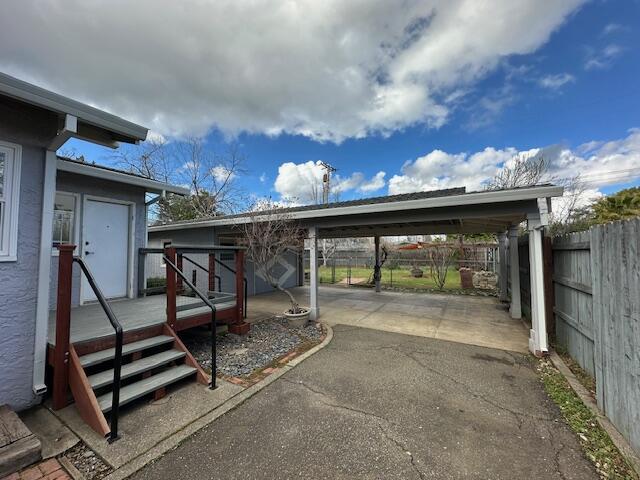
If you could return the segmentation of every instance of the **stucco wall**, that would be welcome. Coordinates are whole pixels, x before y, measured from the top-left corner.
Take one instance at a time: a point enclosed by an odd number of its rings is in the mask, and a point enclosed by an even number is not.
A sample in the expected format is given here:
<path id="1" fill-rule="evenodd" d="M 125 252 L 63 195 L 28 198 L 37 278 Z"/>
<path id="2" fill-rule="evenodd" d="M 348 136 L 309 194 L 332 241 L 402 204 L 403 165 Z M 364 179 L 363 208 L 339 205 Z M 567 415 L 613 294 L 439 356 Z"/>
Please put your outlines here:
<path id="1" fill-rule="evenodd" d="M 0 262 L 0 325 L 2 329 L 0 336 L 0 404 L 8 404 L 17 411 L 37 403 L 38 399 L 32 391 L 33 360 L 40 232 L 45 151 L 44 146 L 56 128 L 49 124 L 51 118 L 35 110 L 22 108 L 13 102 L 2 100 L 0 104 L 0 140 L 21 144 L 22 150 L 17 257 L 16 262 Z"/>
<path id="2" fill-rule="evenodd" d="M 78 246 L 75 254 L 80 254 L 83 243 L 82 233 L 83 211 L 83 206 L 85 195 L 124 201 L 135 203 L 135 229 L 133 279 L 134 296 L 137 296 L 137 265 L 138 259 L 137 250 L 145 245 L 145 231 L 146 218 L 144 189 L 137 187 L 66 172 L 58 171 L 56 181 L 56 191 L 79 194 L 78 203 L 76 214 L 80 216 L 79 230 L 77 234 Z M 50 293 L 49 300 L 50 310 L 55 309 L 56 304 L 58 265 L 58 257 L 52 254 L 51 262 Z M 72 300 L 72 305 L 78 305 L 80 300 L 80 290 L 81 280 L 79 267 L 74 265 Z M 121 252 L 111 252 L 115 255 L 129 255 L 128 251 Z"/>

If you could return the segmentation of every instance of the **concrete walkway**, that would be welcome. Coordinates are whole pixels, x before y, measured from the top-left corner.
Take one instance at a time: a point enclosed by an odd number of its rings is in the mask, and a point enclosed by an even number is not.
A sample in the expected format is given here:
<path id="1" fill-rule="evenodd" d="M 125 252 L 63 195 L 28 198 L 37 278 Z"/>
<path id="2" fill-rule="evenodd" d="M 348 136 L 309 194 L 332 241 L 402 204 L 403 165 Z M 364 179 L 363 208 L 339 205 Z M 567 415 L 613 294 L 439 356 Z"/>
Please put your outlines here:
<path id="1" fill-rule="evenodd" d="M 558 410 L 545 394 L 534 370 L 531 356 L 450 342 L 340 325 L 334 328 L 334 339 L 330 344 L 238 407 L 217 420 L 132 478 L 139 479 L 286 479 L 297 478 L 320 479 L 427 479 L 489 478 L 494 479 L 594 479 L 599 478 L 583 453 L 575 436 L 562 421 Z"/>
<path id="2" fill-rule="evenodd" d="M 505 305 L 500 304 L 496 298 L 479 296 L 385 291 L 378 293 L 370 289 L 354 287 L 330 287 L 324 286 L 320 288 L 319 302 L 322 321 L 331 325 L 337 324 L 358 326 L 391 332 L 402 333 L 524 353 L 528 351 L 528 332 L 521 320 L 512 320 Z M 252 321 L 283 312 L 287 307 L 287 299 L 281 292 L 248 297 L 248 318 Z M 293 290 L 301 305 L 308 305 L 308 287 L 300 287 Z"/>

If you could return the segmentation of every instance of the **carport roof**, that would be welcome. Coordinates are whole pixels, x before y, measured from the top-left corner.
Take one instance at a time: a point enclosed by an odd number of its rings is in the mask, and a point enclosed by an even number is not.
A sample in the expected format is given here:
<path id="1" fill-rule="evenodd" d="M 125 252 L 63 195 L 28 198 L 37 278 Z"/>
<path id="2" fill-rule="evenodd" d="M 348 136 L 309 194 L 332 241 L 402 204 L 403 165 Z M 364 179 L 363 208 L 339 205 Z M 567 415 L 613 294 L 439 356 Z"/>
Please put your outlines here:
<path id="1" fill-rule="evenodd" d="M 326 236 L 361 236 L 410 234 L 414 231 L 422 233 L 472 233 L 501 231 L 526 219 L 528 215 L 540 215 L 540 200 L 545 199 L 544 206 L 548 206 L 548 199 L 563 195 L 563 188 L 549 184 L 500 190 L 466 192 L 465 187 L 379 197 L 326 204 L 295 207 L 279 210 L 299 221 L 305 226 L 316 226 Z M 230 227 L 248 222 L 251 218 L 250 211 L 239 214 L 196 220 L 175 222 L 149 227 L 149 232 L 177 230 L 206 227 Z"/>

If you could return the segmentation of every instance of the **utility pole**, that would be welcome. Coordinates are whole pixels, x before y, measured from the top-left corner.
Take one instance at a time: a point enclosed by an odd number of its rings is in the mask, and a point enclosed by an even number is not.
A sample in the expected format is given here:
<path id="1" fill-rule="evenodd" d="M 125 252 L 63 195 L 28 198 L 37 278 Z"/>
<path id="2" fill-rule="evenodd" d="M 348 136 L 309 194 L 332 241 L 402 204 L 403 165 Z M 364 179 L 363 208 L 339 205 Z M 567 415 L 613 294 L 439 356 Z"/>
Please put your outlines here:
<path id="1" fill-rule="evenodd" d="M 319 163 L 325 170 L 323 177 L 323 203 L 325 204 L 329 203 L 330 182 L 331 178 L 331 173 L 336 171 L 336 168 L 327 163 L 323 161 Z"/>

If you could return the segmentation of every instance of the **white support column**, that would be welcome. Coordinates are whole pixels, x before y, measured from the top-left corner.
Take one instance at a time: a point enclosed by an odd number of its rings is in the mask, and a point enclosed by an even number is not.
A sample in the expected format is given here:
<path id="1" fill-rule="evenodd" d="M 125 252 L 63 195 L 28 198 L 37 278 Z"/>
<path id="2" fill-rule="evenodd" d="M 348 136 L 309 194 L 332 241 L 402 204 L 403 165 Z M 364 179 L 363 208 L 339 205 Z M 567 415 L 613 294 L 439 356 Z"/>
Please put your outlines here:
<path id="1" fill-rule="evenodd" d="M 544 287 L 543 242 L 543 229 L 544 227 L 539 218 L 528 218 L 529 244 L 530 281 L 531 287 L 531 308 L 532 326 L 530 331 L 529 348 L 532 353 L 538 356 L 545 355 L 548 351 L 548 343 L 546 328 L 546 321 Z"/>
<path id="2" fill-rule="evenodd" d="M 310 227 L 308 231 L 308 235 L 310 247 L 310 316 L 311 320 L 317 320 L 320 315 L 318 300 L 318 254 L 317 231 L 316 227 Z"/>
<path id="3" fill-rule="evenodd" d="M 510 274 L 511 286 L 511 304 L 510 309 L 511 317 L 515 319 L 520 319 L 522 315 L 521 306 L 520 281 L 518 239 L 518 226 L 510 227 L 508 235 L 509 237 Z"/>
<path id="4" fill-rule="evenodd" d="M 380 237 L 375 235 L 374 239 L 375 253 L 375 262 L 374 273 L 375 289 L 376 293 L 381 291 L 381 283 L 380 260 Z"/>
<path id="5" fill-rule="evenodd" d="M 508 300 L 507 262 L 507 238 L 506 233 L 500 233 L 498 237 L 499 241 L 499 300 L 502 302 L 507 302 Z"/>

